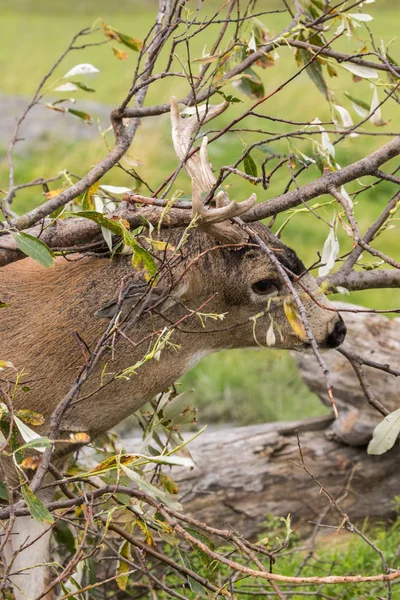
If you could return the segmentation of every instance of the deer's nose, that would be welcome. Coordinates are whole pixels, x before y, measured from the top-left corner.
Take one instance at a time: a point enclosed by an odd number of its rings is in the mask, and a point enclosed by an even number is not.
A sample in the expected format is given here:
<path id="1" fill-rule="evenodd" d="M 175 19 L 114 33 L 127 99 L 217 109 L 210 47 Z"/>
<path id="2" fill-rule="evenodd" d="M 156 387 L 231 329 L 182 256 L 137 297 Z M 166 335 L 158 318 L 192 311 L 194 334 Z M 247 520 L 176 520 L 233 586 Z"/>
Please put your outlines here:
<path id="1" fill-rule="evenodd" d="M 330 348 L 335 348 L 341 345 L 344 340 L 346 336 L 347 330 L 346 326 L 341 316 L 339 314 L 339 318 L 334 327 L 333 331 L 328 335 L 327 342 L 327 346 Z"/>

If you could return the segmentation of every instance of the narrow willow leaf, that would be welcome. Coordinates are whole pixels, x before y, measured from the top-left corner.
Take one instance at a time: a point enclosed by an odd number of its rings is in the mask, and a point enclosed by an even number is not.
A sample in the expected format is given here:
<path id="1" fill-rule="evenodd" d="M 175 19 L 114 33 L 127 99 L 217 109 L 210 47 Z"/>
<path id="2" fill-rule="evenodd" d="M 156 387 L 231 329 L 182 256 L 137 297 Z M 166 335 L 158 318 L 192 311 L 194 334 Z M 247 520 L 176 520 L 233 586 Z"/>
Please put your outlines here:
<path id="1" fill-rule="evenodd" d="M 216 91 L 216 93 L 222 96 L 226 102 L 231 103 L 238 103 L 243 102 L 243 101 L 236 97 L 232 95 L 228 95 L 221 91 Z"/>
<path id="2" fill-rule="evenodd" d="M 101 71 L 95 67 L 91 64 L 87 63 L 83 63 L 77 65 L 68 71 L 63 77 L 63 79 L 66 79 L 81 75 L 92 75 L 97 74 Z"/>
<path id="3" fill-rule="evenodd" d="M 35 237 L 23 232 L 18 233 L 13 235 L 19 249 L 25 254 L 38 262 L 47 269 L 53 266 L 53 262 L 54 254 L 44 242 Z"/>
<path id="4" fill-rule="evenodd" d="M 316 60 L 315 60 L 306 67 L 306 72 L 317 88 L 327 99 L 328 97 L 328 88 L 324 78 L 321 64 Z M 298 50 L 298 56 L 300 64 L 304 65 L 313 59 L 314 54 L 307 50 Z"/>
<path id="5" fill-rule="evenodd" d="M 257 177 L 257 166 L 254 160 L 249 153 L 248 153 L 244 159 L 244 169 L 246 174 L 251 176 L 253 177 Z"/>
<path id="6" fill-rule="evenodd" d="M 33 493 L 27 484 L 21 485 L 21 491 L 23 498 L 32 517 L 36 520 L 41 522 L 54 523 L 54 518 L 38 497 Z"/>
<path id="7" fill-rule="evenodd" d="M 75 84 L 78 88 L 79 88 L 85 91 L 93 93 L 96 91 L 95 89 L 90 87 L 83 83 L 78 81 L 75 81 L 71 83 Z"/>
<path id="8" fill-rule="evenodd" d="M 79 110 L 68 108 L 67 107 L 67 112 L 83 120 L 89 124 L 91 124 L 91 117 L 89 114 Z"/>
<path id="9" fill-rule="evenodd" d="M 321 259 L 322 265 L 318 271 L 318 276 L 322 277 L 326 275 L 330 272 L 334 265 L 340 249 L 339 244 L 334 225 L 332 225 L 329 232 L 328 236 L 324 244 Z"/>
<path id="10" fill-rule="evenodd" d="M 120 465 L 122 470 L 128 478 L 137 483 L 138 487 L 143 491 L 153 498 L 163 503 L 168 507 L 174 510 L 180 511 L 182 507 L 180 503 L 170 498 L 170 496 L 166 493 L 151 484 L 135 471 L 124 466 L 125 465 Z"/>
<path id="11" fill-rule="evenodd" d="M 205 589 L 198 581 L 194 579 L 187 575 L 187 580 L 191 591 L 195 596 L 197 598 L 207 598 L 208 596 Z M 193 565 L 189 559 L 188 555 L 178 550 L 178 553 L 183 563 L 186 568 L 192 571 L 196 571 L 196 566 Z"/>
<path id="12" fill-rule="evenodd" d="M 112 194 L 114 194 L 118 195 L 128 193 L 132 191 L 131 188 L 120 186 L 104 185 L 100 185 L 101 189 Z"/>
<path id="13" fill-rule="evenodd" d="M 373 20 L 374 19 L 371 15 L 363 13 L 347 13 L 347 16 L 358 21 L 365 22 L 369 22 Z"/>
<path id="14" fill-rule="evenodd" d="M 348 203 L 351 208 L 353 208 L 353 202 L 351 196 L 349 195 L 344 187 L 345 186 L 341 186 L 340 191 L 340 193 L 342 196 Z"/>
<path id="15" fill-rule="evenodd" d="M 129 576 L 128 574 L 131 569 L 129 565 L 124 560 L 119 560 L 117 565 L 116 582 L 120 590 L 125 591 L 129 580 Z M 119 555 L 123 558 L 129 560 L 131 559 L 130 550 L 130 544 L 125 540 L 119 548 Z"/>
<path id="16" fill-rule="evenodd" d="M 118 32 L 118 36 L 120 40 L 121 43 L 132 50 L 139 52 L 142 47 L 143 43 L 139 40 L 132 37 L 128 35 Z"/>
<path id="17" fill-rule="evenodd" d="M 104 33 L 107 37 L 123 44 L 127 47 L 134 51 L 139 52 L 143 46 L 143 42 L 132 37 L 119 31 L 113 27 L 103 23 L 102 25 Z"/>
<path id="18" fill-rule="evenodd" d="M 79 90 L 79 88 L 75 83 L 69 82 L 56 87 L 54 91 L 61 92 L 75 92 Z"/>
<path id="19" fill-rule="evenodd" d="M 241 76 L 239 81 L 234 82 L 240 90 L 247 95 L 252 98 L 260 99 L 265 96 L 264 86 L 262 80 L 258 76 L 253 69 L 246 69 Z"/>
<path id="20" fill-rule="evenodd" d="M 36 447 L 39 451 L 44 452 L 45 448 L 50 444 L 42 441 L 48 438 L 44 438 L 30 428 L 20 419 L 14 414 L 14 422 L 22 437 L 25 443 L 31 445 L 28 447 Z"/>
<path id="21" fill-rule="evenodd" d="M 89 210 L 87 211 L 78 211 L 72 215 L 87 218 L 95 222 L 102 227 L 104 227 L 109 230 L 116 235 L 122 236 L 122 231 L 121 226 L 118 221 L 116 221 L 109 219 L 102 214 L 96 211 Z"/>
<path id="22" fill-rule="evenodd" d="M 361 78 L 371 79 L 378 78 L 378 74 L 376 70 L 368 67 L 357 65 L 353 63 L 346 62 L 341 63 L 344 68 L 353 74 Z"/>
<path id="23" fill-rule="evenodd" d="M 323 129 L 325 128 L 320 127 L 321 131 L 321 145 L 322 147 L 330 156 L 335 157 L 335 148 L 331 141 L 330 140 L 328 133 Z"/>
<path id="24" fill-rule="evenodd" d="M 283 303 L 285 315 L 292 329 L 297 336 L 301 339 L 306 339 L 307 335 L 300 315 L 296 306 L 292 298 L 285 298 Z"/>
<path id="25" fill-rule="evenodd" d="M 168 250 L 171 251 L 175 251 L 175 247 L 173 246 L 168 242 L 167 242 L 160 240 L 154 240 L 151 238 L 147 238 L 146 236 L 146 240 L 155 250 L 160 251 L 164 251 Z"/>
<path id="26" fill-rule="evenodd" d="M 51 445 L 51 442 L 49 438 L 45 437 L 39 437 L 34 439 L 33 439 L 19 448 L 18 447 L 18 451 L 21 451 L 27 449 L 35 449 L 39 451 L 40 452 L 44 452 L 47 447 L 48 449 Z"/>
<path id="27" fill-rule="evenodd" d="M 373 95 L 370 108 L 370 116 L 369 120 L 371 124 L 377 127 L 384 126 L 388 123 L 383 120 L 379 100 L 378 94 L 377 87 L 374 87 Z"/>
<path id="28" fill-rule="evenodd" d="M 108 229 L 102 226 L 101 229 L 102 235 L 110 251 L 111 253 L 113 248 L 112 243 L 112 232 Z"/>
<path id="29" fill-rule="evenodd" d="M 380 455 L 391 449 L 394 445 L 400 432 L 400 408 L 385 417 L 376 427 L 373 433 L 373 437 L 368 446 L 367 453 L 375 455 Z"/>
<path id="30" fill-rule="evenodd" d="M 153 462 L 157 464 L 162 464 L 179 466 L 192 468 L 196 466 L 192 458 L 173 455 L 169 456 L 160 455 L 156 456 L 145 456 L 139 455 L 146 459 L 150 462 Z"/>
<path id="31" fill-rule="evenodd" d="M 157 273 L 157 266 L 154 259 L 148 251 L 139 244 L 134 236 L 121 224 L 124 244 L 133 249 L 134 255 L 133 253 L 132 263 L 133 267 L 139 271 L 144 272 L 144 276 L 147 282 Z"/>
<path id="32" fill-rule="evenodd" d="M 343 124 L 344 129 L 345 128 L 349 128 L 353 127 L 354 124 L 351 116 L 349 112 L 343 106 L 339 105 L 333 105 L 335 109 L 338 113 L 339 114 Z"/>
<path id="33" fill-rule="evenodd" d="M 274 323 L 271 319 L 270 325 L 267 332 L 266 338 L 266 342 L 268 347 L 274 346 L 276 341 L 276 337 L 274 331 Z"/>
<path id="34" fill-rule="evenodd" d="M 57 543 L 61 545 L 61 544 L 65 545 L 68 551 L 71 555 L 75 553 L 76 547 L 76 543 L 75 538 L 71 531 L 66 523 L 61 520 L 59 520 L 53 530 L 54 535 Z"/>
<path id="35" fill-rule="evenodd" d="M 128 58 L 128 53 L 125 51 L 121 49 L 116 47 L 117 46 L 112 45 L 111 48 L 115 57 L 119 60 L 127 60 Z"/>
<path id="36" fill-rule="evenodd" d="M 248 43 L 247 49 L 248 51 L 255 52 L 257 49 L 256 41 L 255 37 L 254 32 L 253 32 L 251 37 Z"/>
<path id="37" fill-rule="evenodd" d="M 5 369 L 6 368 L 10 368 L 15 369 L 15 368 L 12 362 L 3 360 L 0 360 L 0 371 Z"/>

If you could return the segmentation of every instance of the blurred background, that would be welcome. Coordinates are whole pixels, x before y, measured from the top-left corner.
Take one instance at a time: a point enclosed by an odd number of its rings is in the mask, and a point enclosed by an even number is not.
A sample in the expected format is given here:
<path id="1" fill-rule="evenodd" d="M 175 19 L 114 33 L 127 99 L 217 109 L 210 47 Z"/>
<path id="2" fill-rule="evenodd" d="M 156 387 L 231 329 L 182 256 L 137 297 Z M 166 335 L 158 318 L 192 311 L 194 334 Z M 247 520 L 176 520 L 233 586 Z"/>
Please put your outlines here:
<path id="1" fill-rule="evenodd" d="M 0 107 L 0 188 L 7 189 L 8 173 L 6 151 L 14 121 L 32 96 L 38 84 L 78 30 L 104 22 L 139 40 L 143 40 L 154 21 L 158 3 L 153 0 L 72 0 L 1 0 Z M 105 155 L 113 143 L 112 133 L 101 134 L 109 126 L 108 113 L 123 100 L 131 83 L 138 54 L 128 50 L 126 60 L 118 60 L 108 43 L 70 52 L 49 81 L 49 89 L 43 102 L 53 102 L 62 95 L 54 91 L 56 80 L 77 64 L 90 62 L 101 72 L 86 82 L 95 92 L 80 90 L 74 93 L 75 108 L 91 114 L 93 124 L 88 124 L 72 115 L 58 113 L 43 106 L 36 107 L 23 130 L 24 140 L 17 146 L 15 156 L 16 183 L 20 183 L 39 177 L 50 177 L 65 169 L 82 176 Z M 262 349 L 224 352 L 206 358 L 181 381 L 185 389 L 194 387 L 200 421 L 243 424 L 317 416 L 327 411 L 303 384 L 290 353 Z M 171 149 L 169 117 L 164 115 L 153 119 L 144 119 L 128 155 L 126 166 L 133 165 L 139 175 L 155 189 L 175 168 L 177 161 Z M 310 121 L 317 117 L 323 122 L 331 119 L 330 106 L 306 74 L 302 74 L 258 110 L 265 115 L 298 121 Z M 327 225 L 305 212 L 298 212 L 281 233 L 283 241 L 295 249 L 307 266 L 315 262 L 329 231 Z M 399 111 L 394 103 L 386 103 L 381 111 L 386 126 L 377 128 L 367 123 L 363 130 L 375 134 L 346 140 L 337 147 L 336 160 L 342 167 L 361 158 L 389 140 L 384 133 L 400 131 Z M 400 61 L 400 43 L 398 39 L 399 7 L 397 0 L 377 0 L 375 4 L 367 4 L 361 9 L 375 17 L 369 25 L 378 44 L 391 42 L 390 55 Z M 377 217 L 395 190 L 393 185 L 384 183 L 358 196 L 355 211 L 362 232 Z M 355 123 L 358 119 L 344 90 L 370 104 L 373 92 L 367 80 L 354 81 L 350 73 L 338 67 L 340 77 L 327 80 L 329 88 L 336 91 L 335 102 L 350 111 Z M 262 138 L 242 131 L 226 135 L 210 146 L 209 152 L 214 168 L 230 164 L 242 153 L 244 146 Z M 257 70 L 267 93 L 273 91 L 298 69 L 291 49 L 280 47 L 273 67 Z M 256 189 L 240 177 L 230 177 L 231 197 L 242 200 L 255 190 L 259 200 L 265 200 L 283 192 L 291 177 L 287 168 L 273 179 L 269 190 Z M 400 290 L 360 292 L 334 298 L 376 308 L 400 307 Z M 166 102 L 172 94 L 182 98 L 190 90 L 186 79 L 165 79 L 150 87 L 146 105 Z M 255 102 L 230 84 L 224 88 L 224 93 L 236 95 L 242 102 L 231 106 L 212 127 L 222 127 Z M 192 39 L 191 60 L 199 58 L 210 49 L 219 27 L 214 25 Z M 375 243 L 376 247 L 400 259 L 400 239 L 397 228 L 386 230 Z M 18 195 L 12 208 L 21 213 L 43 201 L 41 190 L 28 188 Z M 335 49 L 345 52 L 356 52 L 370 37 L 364 24 L 351 39 L 342 38 Z M 273 37 L 291 22 L 287 12 L 277 12 L 260 19 Z M 242 127 L 262 127 L 270 136 L 291 130 L 290 126 L 275 122 L 246 119 Z M 114 168 L 101 181 L 105 184 L 133 187 L 136 182 L 119 168 Z M 183 44 L 178 48 L 172 69 L 178 71 L 188 60 Z M 329 198 L 320 198 L 315 204 L 326 204 L 319 212 L 328 222 L 334 214 Z M 210 15 L 224 3 L 208 0 L 202 4 L 201 18 Z M 321 175 L 315 165 L 297 180 L 300 185 Z M 308 155 L 312 155 L 312 141 L 295 141 L 296 148 Z M 173 189 L 189 192 L 189 180 L 182 174 Z M 351 240 L 340 231 L 341 255 L 351 249 Z M 273 143 L 273 152 L 288 152 L 287 140 Z M 267 10 L 283 9 L 283 3 L 277 0 L 269 0 Z M 251 156 L 260 165 L 266 154 L 256 149 Z M 104 41 L 102 31 L 82 43 Z M 362 261 L 368 269 L 374 267 L 372 257 L 364 255 Z M 289 215 L 279 216 L 274 225 L 275 232 Z M 361 184 L 355 182 L 346 189 L 350 193 L 361 189 Z M 168 56 L 163 55 L 156 68 L 162 69 Z M 259 2 L 256 10 L 262 11 L 266 3 Z M 192 63 L 194 74 L 200 63 Z M 385 93 L 383 89 L 379 91 L 381 101 Z"/>

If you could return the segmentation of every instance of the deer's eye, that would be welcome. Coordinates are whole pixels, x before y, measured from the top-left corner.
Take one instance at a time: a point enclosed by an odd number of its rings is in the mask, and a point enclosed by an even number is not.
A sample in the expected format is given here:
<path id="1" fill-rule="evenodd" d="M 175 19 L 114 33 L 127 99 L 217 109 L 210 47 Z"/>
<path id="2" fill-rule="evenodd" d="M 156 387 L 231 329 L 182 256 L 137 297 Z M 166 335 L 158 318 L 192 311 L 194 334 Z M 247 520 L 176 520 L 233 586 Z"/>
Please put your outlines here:
<path id="1" fill-rule="evenodd" d="M 272 279 L 263 279 L 252 284 L 252 288 L 253 292 L 259 295 L 269 295 L 274 293 L 278 291 L 278 285 L 276 281 Z"/>

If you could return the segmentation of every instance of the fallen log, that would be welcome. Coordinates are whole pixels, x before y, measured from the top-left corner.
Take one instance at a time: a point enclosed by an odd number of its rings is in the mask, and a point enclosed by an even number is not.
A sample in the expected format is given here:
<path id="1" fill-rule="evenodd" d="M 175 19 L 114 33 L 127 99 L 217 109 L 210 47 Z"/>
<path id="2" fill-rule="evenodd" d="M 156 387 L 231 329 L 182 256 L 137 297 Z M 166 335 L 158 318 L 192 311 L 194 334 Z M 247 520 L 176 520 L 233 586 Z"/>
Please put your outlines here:
<path id="1" fill-rule="evenodd" d="M 336 498 L 343 496 L 340 506 L 349 516 L 351 520 L 359 521 L 367 517 L 386 519 L 395 514 L 394 497 L 400 494 L 399 462 L 400 450 L 398 446 L 382 456 L 369 456 L 364 447 L 352 447 L 327 438 L 325 432 L 332 420 L 329 416 L 302 421 L 264 424 L 237 428 L 226 428 L 205 432 L 190 444 L 190 452 L 197 465 L 193 470 L 173 469 L 172 476 L 178 485 L 181 499 L 185 512 L 210 525 L 222 528 L 233 529 L 249 537 L 262 532 L 268 534 L 263 524 L 269 514 L 286 517 L 289 512 L 302 532 L 310 529 L 310 522 L 318 521 L 327 509 L 332 508 L 327 497 L 299 465 L 301 461 L 296 432 L 298 432 L 305 464 L 317 480 Z M 342 520 L 331 515 L 323 518 L 324 523 L 337 523 Z M 130 441 L 124 445 L 133 452 L 139 447 Z"/>

